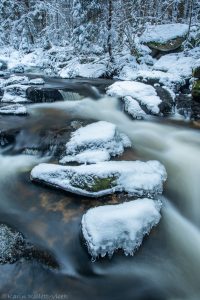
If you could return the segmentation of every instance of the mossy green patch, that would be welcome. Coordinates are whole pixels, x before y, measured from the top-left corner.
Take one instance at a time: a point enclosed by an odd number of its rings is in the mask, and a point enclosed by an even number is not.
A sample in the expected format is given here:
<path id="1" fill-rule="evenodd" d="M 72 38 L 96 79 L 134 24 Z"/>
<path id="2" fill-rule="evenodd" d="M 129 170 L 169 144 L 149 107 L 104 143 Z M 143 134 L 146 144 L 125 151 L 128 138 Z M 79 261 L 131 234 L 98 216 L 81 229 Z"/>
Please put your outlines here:
<path id="1" fill-rule="evenodd" d="M 177 37 L 179 38 L 169 40 L 169 41 L 161 43 L 157 42 L 147 42 L 146 45 L 153 49 L 154 49 L 165 52 L 170 51 L 176 50 L 177 49 L 181 46 L 184 41 L 186 37 Z"/>
<path id="2" fill-rule="evenodd" d="M 112 188 L 113 187 L 114 187 L 116 183 L 117 177 L 118 176 L 114 175 L 107 177 L 99 177 L 95 175 L 84 175 L 76 174 L 71 178 L 70 183 L 73 187 L 75 187 L 91 192 L 97 192 Z"/>
<path id="3" fill-rule="evenodd" d="M 200 66 L 197 66 L 197 67 L 193 69 L 193 77 L 198 78 L 200 78 Z"/>
<path id="4" fill-rule="evenodd" d="M 192 89 L 192 95 L 194 99 L 200 101 L 200 80 L 198 80 L 194 82 Z"/>

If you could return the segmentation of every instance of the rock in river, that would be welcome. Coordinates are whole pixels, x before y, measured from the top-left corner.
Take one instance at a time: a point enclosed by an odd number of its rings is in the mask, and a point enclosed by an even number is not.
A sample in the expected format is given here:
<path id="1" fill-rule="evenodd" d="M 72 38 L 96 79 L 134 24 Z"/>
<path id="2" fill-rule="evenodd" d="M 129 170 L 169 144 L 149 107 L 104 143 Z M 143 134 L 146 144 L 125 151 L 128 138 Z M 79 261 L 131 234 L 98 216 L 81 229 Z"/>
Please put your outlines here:
<path id="1" fill-rule="evenodd" d="M 156 161 L 140 162 L 142 161 L 111 161 L 107 162 L 102 162 L 90 165 L 72 166 L 62 166 L 54 164 L 48 164 L 42 163 L 32 169 L 31 174 L 31 180 L 64 190 L 65 191 L 85 196 L 94 197 L 99 197 L 117 192 L 125 192 L 131 195 L 140 197 L 145 196 L 153 196 L 157 194 L 161 194 L 163 190 L 163 183 L 167 177 L 166 171 L 163 165 Z"/>
<path id="2" fill-rule="evenodd" d="M 149 199 L 140 199 L 116 205 L 106 205 L 89 209 L 84 215 L 82 219 L 82 232 L 89 252 L 93 259 L 99 256 L 103 257 L 107 254 L 111 257 L 116 250 L 121 249 L 124 251 L 125 255 L 133 255 L 135 251 L 139 248 L 145 235 L 150 233 L 151 229 L 159 223 L 161 217 L 160 213 L 161 205 L 160 201 L 156 201 Z"/>
<path id="3" fill-rule="evenodd" d="M 119 132 L 114 124 L 107 122 L 103 121 L 99 121 L 80 128 L 73 133 L 70 140 L 66 145 L 66 150 L 65 155 L 60 161 L 61 163 L 65 163 L 73 161 L 76 161 L 80 163 L 94 163 L 109 160 L 111 156 L 115 156 L 119 155 L 123 153 L 125 147 L 130 147 L 131 143 L 128 137 L 124 134 Z"/>

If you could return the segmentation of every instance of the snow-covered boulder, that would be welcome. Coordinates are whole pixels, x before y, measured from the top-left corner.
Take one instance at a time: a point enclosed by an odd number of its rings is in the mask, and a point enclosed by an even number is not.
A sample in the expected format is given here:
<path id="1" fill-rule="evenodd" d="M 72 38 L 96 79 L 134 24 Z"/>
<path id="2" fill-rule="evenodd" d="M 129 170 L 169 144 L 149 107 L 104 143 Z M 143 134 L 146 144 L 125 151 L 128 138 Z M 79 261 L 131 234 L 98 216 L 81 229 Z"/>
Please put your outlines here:
<path id="1" fill-rule="evenodd" d="M 153 85 L 158 83 L 163 86 L 165 86 L 171 89 L 176 91 L 177 90 L 185 83 L 184 79 L 178 74 L 175 72 L 176 73 L 171 73 L 173 70 L 170 69 L 171 72 L 162 71 L 158 70 L 139 70 L 139 71 L 135 73 L 135 77 L 134 79 L 141 81 L 148 84 L 152 84 Z M 155 67 L 156 69 L 156 65 L 155 63 Z"/>
<path id="2" fill-rule="evenodd" d="M 146 117 L 146 113 L 144 111 L 140 106 L 138 102 L 136 100 L 129 96 L 127 96 L 123 98 L 124 103 L 124 107 L 125 111 L 129 114 L 135 119 L 144 119 Z"/>
<path id="3" fill-rule="evenodd" d="M 44 79 L 42 78 L 35 78 L 33 79 L 32 79 L 28 82 L 32 85 L 44 85 L 45 83 Z"/>
<path id="4" fill-rule="evenodd" d="M 24 103 L 29 102 L 27 98 L 26 97 L 26 92 L 29 87 L 28 85 L 24 85 L 14 84 L 15 85 L 10 85 L 5 87 L 4 89 L 4 93 L 3 97 L 1 101 L 3 102 L 10 103 Z"/>
<path id="5" fill-rule="evenodd" d="M 145 235 L 150 233 L 151 229 L 159 223 L 161 217 L 160 212 L 162 202 L 149 199 L 140 199 L 116 205 L 106 205 L 90 209 L 82 216 L 82 232 L 89 252 L 93 259 L 95 259 L 99 256 L 103 257 L 107 254 L 111 257 L 116 250 L 121 249 L 124 251 L 125 255 L 134 255 L 135 251 L 139 248 Z"/>
<path id="6" fill-rule="evenodd" d="M 99 121 L 80 128 L 73 133 L 71 138 L 66 145 L 66 154 L 60 162 L 64 163 L 72 161 L 76 161 L 80 163 L 96 163 L 96 162 L 109 160 L 111 156 L 115 156 L 119 155 L 123 153 L 125 147 L 130 147 L 131 143 L 128 137 L 124 134 L 118 132 L 116 125 L 108 122 L 103 121 Z"/>
<path id="7" fill-rule="evenodd" d="M 18 258 L 20 258 L 23 252 L 25 243 L 24 238 L 21 233 L 18 232 L 12 229 L 6 225 L 4 224 L 0 224 L 0 263 L 2 264 L 7 263 L 11 263 L 15 262 Z"/>
<path id="8" fill-rule="evenodd" d="M 182 53 L 178 53 L 176 54 L 168 54 L 163 56 L 154 64 L 153 68 L 154 70 L 158 70 L 170 73 L 171 74 L 173 74 L 173 76 L 179 76 L 183 79 L 186 78 L 190 78 L 192 75 L 193 66 L 194 66 L 196 60 L 191 56 L 184 56 L 184 54 Z"/>
<path id="9" fill-rule="evenodd" d="M 159 109 L 159 105 L 162 101 L 158 96 L 155 89 L 151 86 L 143 83 L 132 81 L 127 81 L 121 82 L 123 81 L 118 81 L 108 87 L 107 92 L 108 95 L 118 97 L 124 97 L 129 96 L 139 102 L 139 104 L 144 105 L 148 110 L 150 112 L 154 114 L 158 114 L 160 110 Z"/>
<path id="10" fill-rule="evenodd" d="M 10 72 L 15 73 L 24 73 L 25 69 L 25 65 L 21 64 L 17 64 L 15 65 L 9 69 Z"/>
<path id="11" fill-rule="evenodd" d="M 176 49 L 180 47 L 185 40 L 189 29 L 188 25 L 176 23 L 176 24 L 151 25 L 146 28 L 146 29 L 140 38 L 140 41 L 144 44 L 153 49 L 155 49 L 164 52 L 171 51 Z"/>
<path id="12" fill-rule="evenodd" d="M 107 162 L 101 162 L 96 164 L 76 166 L 63 166 L 52 164 L 40 164 L 32 169 L 31 174 L 31 179 L 36 182 L 44 183 L 44 184 L 70 192 L 91 197 L 99 197 L 117 192 L 125 192 L 135 196 L 152 196 L 156 194 L 161 194 L 163 190 L 163 183 L 167 177 L 166 171 L 163 165 L 156 161 L 140 162 L 142 161 L 111 161 Z"/>
<path id="13" fill-rule="evenodd" d="M 20 76 L 12 75 L 7 79 L 5 80 L 4 85 L 5 86 L 20 84 L 21 85 L 27 85 L 29 84 L 29 80 L 27 76 Z"/>
<path id="14" fill-rule="evenodd" d="M 8 105 L 1 107 L 0 108 L 0 114 L 9 115 L 25 115 L 27 114 L 27 110 L 25 106 L 20 104 L 15 104 L 13 105 Z"/>

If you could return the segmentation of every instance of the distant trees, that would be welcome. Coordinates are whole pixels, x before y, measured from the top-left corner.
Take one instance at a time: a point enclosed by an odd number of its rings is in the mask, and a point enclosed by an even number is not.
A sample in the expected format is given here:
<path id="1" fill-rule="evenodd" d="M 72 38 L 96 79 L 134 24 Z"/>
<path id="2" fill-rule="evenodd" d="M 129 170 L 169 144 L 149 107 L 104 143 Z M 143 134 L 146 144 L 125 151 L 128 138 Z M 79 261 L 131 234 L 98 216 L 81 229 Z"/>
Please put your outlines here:
<path id="1" fill-rule="evenodd" d="M 180 22 L 199 25 L 200 21 L 200 0 L 97 0 L 22 0 L 18 1 L 14 0 L 0 0 L 0 34 L 1 36 L 0 45 L 12 45 L 17 48 L 25 51 L 29 51 L 38 46 L 46 48 L 56 45 L 60 46 L 73 45 L 76 53 L 108 53 L 110 60 L 125 47 L 133 54 L 137 56 L 137 38 L 142 32 L 147 24 L 158 24 L 176 22 Z"/>

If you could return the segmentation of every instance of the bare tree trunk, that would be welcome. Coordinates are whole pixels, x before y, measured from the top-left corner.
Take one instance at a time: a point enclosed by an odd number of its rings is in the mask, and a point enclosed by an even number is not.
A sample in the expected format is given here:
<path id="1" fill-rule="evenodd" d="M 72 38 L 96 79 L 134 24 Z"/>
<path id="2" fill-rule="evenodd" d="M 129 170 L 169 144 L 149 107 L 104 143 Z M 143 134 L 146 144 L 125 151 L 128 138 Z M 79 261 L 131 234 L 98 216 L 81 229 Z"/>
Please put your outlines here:
<path id="1" fill-rule="evenodd" d="M 109 1 L 108 5 L 109 3 L 108 12 L 109 13 L 108 20 L 108 37 L 107 41 L 109 57 L 110 62 L 114 61 L 113 60 L 113 56 L 112 39 L 112 26 L 113 10 L 113 0 L 109 0 Z"/>

